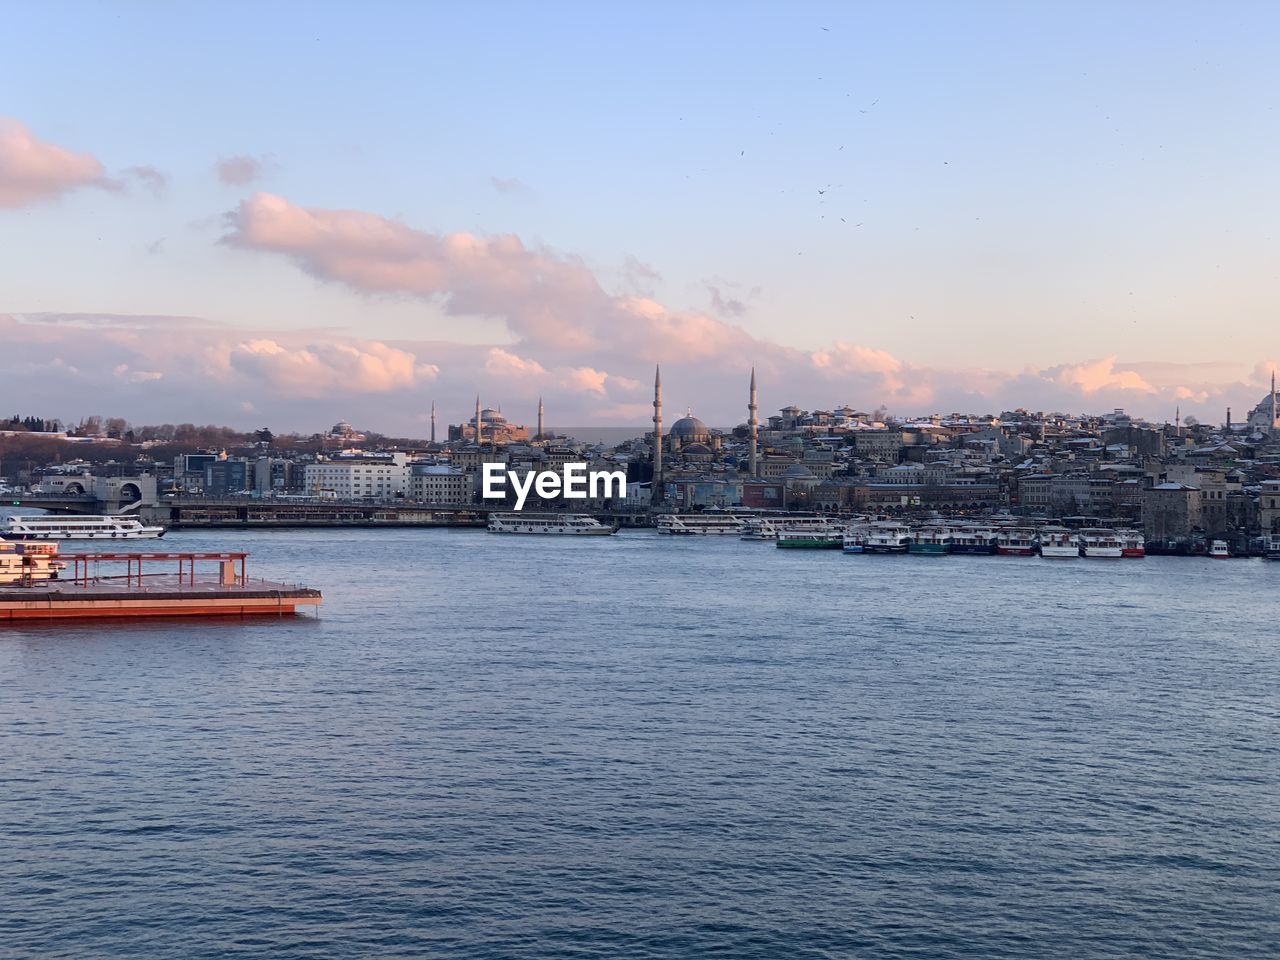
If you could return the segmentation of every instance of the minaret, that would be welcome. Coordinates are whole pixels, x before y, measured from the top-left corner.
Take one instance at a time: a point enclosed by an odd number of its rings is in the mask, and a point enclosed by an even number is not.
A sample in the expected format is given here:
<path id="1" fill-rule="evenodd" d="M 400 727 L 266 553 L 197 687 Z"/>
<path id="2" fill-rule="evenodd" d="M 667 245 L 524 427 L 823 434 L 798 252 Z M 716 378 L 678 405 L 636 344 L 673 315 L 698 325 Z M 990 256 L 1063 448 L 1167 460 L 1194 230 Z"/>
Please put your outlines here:
<path id="1" fill-rule="evenodd" d="M 749 398 L 749 419 L 748 423 L 749 433 L 749 475 L 754 478 L 758 475 L 758 449 L 757 445 L 758 419 L 757 393 L 755 371 L 753 365 L 751 374 Z"/>
<path id="2" fill-rule="evenodd" d="M 654 398 L 653 402 L 654 412 L 653 418 L 654 430 L 653 466 L 653 477 L 651 487 L 651 503 L 655 504 L 661 501 L 662 473 L 662 408 L 660 366 L 655 366 Z"/>
<path id="3" fill-rule="evenodd" d="M 430 442 L 435 445 L 436 442 L 436 405 L 434 399 L 432 402 L 430 418 Z"/>
<path id="4" fill-rule="evenodd" d="M 1270 411 L 1272 433 L 1275 430 L 1277 418 L 1277 403 L 1276 380 L 1275 370 L 1273 369 L 1271 384 Z"/>
<path id="5" fill-rule="evenodd" d="M 478 447 L 482 444 L 482 428 L 480 398 L 477 393 L 475 408 L 475 441 Z"/>
<path id="6" fill-rule="evenodd" d="M 534 440 L 542 440 L 544 432 L 544 404 L 541 396 L 538 403 L 537 420 L 537 433 Z"/>

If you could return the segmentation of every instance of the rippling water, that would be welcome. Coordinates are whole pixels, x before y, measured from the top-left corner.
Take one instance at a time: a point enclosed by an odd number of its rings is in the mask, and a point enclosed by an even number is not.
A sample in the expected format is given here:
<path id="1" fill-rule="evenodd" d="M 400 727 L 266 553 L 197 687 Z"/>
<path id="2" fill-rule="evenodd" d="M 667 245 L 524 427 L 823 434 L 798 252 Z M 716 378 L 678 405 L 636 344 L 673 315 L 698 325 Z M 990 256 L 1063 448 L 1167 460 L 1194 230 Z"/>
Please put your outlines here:
<path id="1" fill-rule="evenodd" d="M 288 957 L 1272 957 L 1280 955 L 1280 563 L 1162 558 L 1111 562 L 962 557 L 852 557 L 729 540 L 673 540 L 639 532 L 591 541 L 500 537 L 469 530 L 171 534 L 166 548 L 248 548 L 258 574 L 319 585 L 327 598 L 319 620 L 0 627 L 0 957 Z"/>

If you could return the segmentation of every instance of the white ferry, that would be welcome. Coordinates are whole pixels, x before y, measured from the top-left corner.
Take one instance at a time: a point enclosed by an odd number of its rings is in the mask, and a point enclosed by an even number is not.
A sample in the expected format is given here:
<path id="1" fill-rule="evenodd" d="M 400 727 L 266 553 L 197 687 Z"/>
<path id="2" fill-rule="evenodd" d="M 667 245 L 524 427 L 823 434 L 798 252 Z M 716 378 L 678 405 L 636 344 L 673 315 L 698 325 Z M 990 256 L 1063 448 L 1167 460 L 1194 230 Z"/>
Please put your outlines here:
<path id="1" fill-rule="evenodd" d="M 897 523 L 872 524 L 868 527 L 863 552 L 870 553 L 893 554 L 906 554 L 911 539 L 909 526 Z"/>
<path id="2" fill-rule="evenodd" d="M 1065 528 L 1057 527 L 1045 527 L 1040 534 L 1040 553 L 1042 557 L 1047 559 L 1078 558 L 1080 554 L 1080 547 L 1075 534 Z"/>
<path id="3" fill-rule="evenodd" d="M 1220 559 L 1230 558 L 1231 556 L 1227 542 L 1222 540 L 1213 540 L 1208 554 L 1209 558 Z"/>
<path id="4" fill-rule="evenodd" d="M 684 515 L 668 514 L 655 517 L 655 526 L 659 534 L 674 535 L 707 535 L 740 536 L 743 526 L 743 520 L 735 516 L 720 514 L 698 514 Z"/>
<path id="5" fill-rule="evenodd" d="M 0 542 L 0 584 L 25 584 L 56 579 L 60 570 L 65 569 L 66 563 L 57 559 L 58 545 L 53 543 L 10 543 Z"/>
<path id="6" fill-rule="evenodd" d="M 121 540 L 154 539 L 163 536 L 165 529 L 160 526 L 146 526 L 136 517 L 128 516 L 64 515 L 13 515 L 0 522 L 0 539 L 13 540 L 39 540 L 43 541 L 68 539 L 89 540 Z"/>
<path id="7" fill-rule="evenodd" d="M 1081 554 L 1087 558 L 1119 558 L 1123 557 L 1122 548 L 1122 541 L 1115 530 L 1103 528 L 1087 528 L 1080 532 Z"/>
<path id="8" fill-rule="evenodd" d="M 490 515 L 487 530 L 492 533 L 579 536 L 601 536 L 614 534 L 618 528 L 603 524 L 589 515 L 569 514 L 543 514 L 497 513 Z"/>
<path id="9" fill-rule="evenodd" d="M 1266 559 L 1271 560 L 1280 560 L 1280 533 L 1274 533 L 1269 535 L 1266 545 Z"/>
<path id="10" fill-rule="evenodd" d="M 741 539 L 768 541 L 777 540 L 780 533 L 818 532 L 825 534 L 842 528 L 830 518 L 819 516 L 751 517 L 743 521 Z"/>

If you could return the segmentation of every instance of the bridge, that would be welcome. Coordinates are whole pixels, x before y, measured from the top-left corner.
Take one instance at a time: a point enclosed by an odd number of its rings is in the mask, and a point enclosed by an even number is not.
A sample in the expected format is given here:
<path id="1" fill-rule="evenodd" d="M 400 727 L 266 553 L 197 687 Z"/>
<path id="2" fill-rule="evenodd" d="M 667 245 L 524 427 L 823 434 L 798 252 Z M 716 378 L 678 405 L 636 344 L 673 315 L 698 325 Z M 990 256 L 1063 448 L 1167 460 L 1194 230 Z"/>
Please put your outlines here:
<path id="1" fill-rule="evenodd" d="M 6 493 L 0 496 L 0 504 L 6 507 L 20 507 L 46 510 L 54 513 L 85 514 L 102 513 L 100 501 L 90 494 L 60 494 L 32 493 L 23 491 Z"/>
<path id="2" fill-rule="evenodd" d="M 255 529 L 302 527 L 484 527 L 491 512 L 509 512 L 511 508 L 501 504 L 491 507 L 475 504 L 429 504 L 399 500 L 382 502 L 277 498 L 166 496 L 156 505 L 142 505 L 137 512 L 145 522 L 159 524 L 174 529 L 212 528 Z M 648 511 L 616 511 L 583 510 L 566 512 L 588 513 L 605 522 L 628 526 L 647 526 L 651 523 Z"/>

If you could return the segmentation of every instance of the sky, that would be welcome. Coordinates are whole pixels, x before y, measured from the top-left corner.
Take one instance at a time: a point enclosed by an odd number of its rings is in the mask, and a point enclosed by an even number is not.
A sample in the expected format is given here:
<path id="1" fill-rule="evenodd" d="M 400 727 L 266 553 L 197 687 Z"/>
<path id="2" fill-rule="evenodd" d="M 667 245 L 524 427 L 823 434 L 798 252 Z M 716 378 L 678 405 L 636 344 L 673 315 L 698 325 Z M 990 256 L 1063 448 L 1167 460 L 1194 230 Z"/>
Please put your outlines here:
<path id="1" fill-rule="evenodd" d="M 543 396 L 549 425 L 641 425 L 649 418 L 654 366 L 661 363 L 668 420 L 689 409 L 716 426 L 743 422 L 750 368 L 757 367 L 761 408 L 885 407 L 895 414 L 1124 408 L 1159 421 L 1190 413 L 1209 423 L 1245 413 L 1266 391 L 1278 348 L 1280 65 L 1271 48 L 1280 20 L 1275 4 L 1097 3 L 136 3 L 11 4 L 0 60 L 0 411 L 75 419 L 92 414 L 313 432 L 342 418 L 385 433 L 423 436 L 433 400 L 443 425 L 469 416 L 476 397 L 528 423 Z"/>

